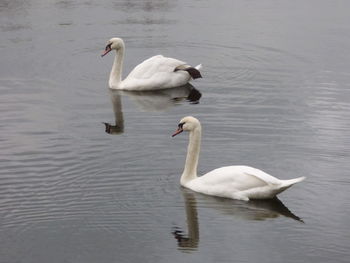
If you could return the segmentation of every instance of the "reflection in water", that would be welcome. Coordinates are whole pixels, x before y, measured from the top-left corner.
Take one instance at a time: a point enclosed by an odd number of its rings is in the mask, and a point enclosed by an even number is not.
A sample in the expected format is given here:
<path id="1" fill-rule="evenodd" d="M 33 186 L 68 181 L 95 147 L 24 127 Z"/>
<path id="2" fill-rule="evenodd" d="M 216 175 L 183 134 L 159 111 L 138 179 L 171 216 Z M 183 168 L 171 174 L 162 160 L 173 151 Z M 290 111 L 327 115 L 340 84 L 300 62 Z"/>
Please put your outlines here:
<path id="1" fill-rule="evenodd" d="M 298 221 L 303 223 L 304 221 L 293 213 L 277 198 L 266 200 L 251 200 L 247 202 L 243 201 L 202 195 L 192 192 L 186 189 L 182 188 L 182 191 L 185 202 L 187 229 L 187 235 L 178 227 L 174 227 L 172 233 L 178 243 L 178 249 L 184 251 L 196 250 L 199 244 L 199 226 L 197 212 L 197 204 L 195 195 L 201 198 L 202 203 L 209 207 L 219 210 L 222 214 L 230 215 L 247 220 L 262 220 L 280 217 L 281 215 Z"/>
<path id="2" fill-rule="evenodd" d="M 269 200 L 252 200 L 248 202 L 248 206 L 246 206 L 246 208 L 251 210 L 250 215 L 251 213 L 252 217 L 245 217 L 243 218 L 254 220 L 264 220 L 270 218 L 276 218 L 282 215 L 283 216 L 296 220 L 303 223 L 305 222 L 299 217 L 294 214 L 276 197 L 276 198 Z"/>
<path id="3" fill-rule="evenodd" d="M 113 108 L 113 110 L 115 118 L 115 124 L 111 124 L 109 123 L 103 122 L 105 125 L 105 132 L 109 134 L 114 134 L 114 135 L 123 133 L 124 131 L 124 120 L 122 111 L 121 96 L 119 93 L 113 93 L 113 91 L 110 91 L 110 96 Z"/>
<path id="4" fill-rule="evenodd" d="M 183 233 L 183 231 L 178 227 L 174 227 L 172 233 L 178 242 L 178 248 L 185 251 L 188 250 L 194 250 L 198 247 L 199 241 L 199 228 L 197 212 L 196 200 L 193 192 L 191 192 L 186 189 L 182 189 L 183 197 L 184 197 L 186 214 L 187 226 L 187 235 Z"/>
<path id="5" fill-rule="evenodd" d="M 151 0 L 147 0 L 149 1 L 115 1 L 113 4 L 115 9 L 117 10 L 121 10 L 129 12 L 133 12 L 141 10 L 145 12 L 154 14 L 154 12 L 160 11 L 164 12 L 165 11 L 169 11 L 174 5 L 171 1 L 155 0 L 157 1 Z"/>
<path id="6" fill-rule="evenodd" d="M 122 109 L 122 104 L 121 99 L 122 95 L 128 96 L 144 111 L 162 111 L 174 106 L 178 103 L 185 100 L 192 104 L 198 104 L 201 97 L 201 93 L 190 84 L 186 84 L 186 85 L 179 87 L 168 89 L 152 91 L 130 91 L 110 90 L 110 95 L 113 107 L 113 111 L 115 116 L 115 120 L 114 124 L 102 122 L 105 126 L 105 132 L 111 134 L 120 134 L 124 132 L 124 121 Z"/>
<path id="7" fill-rule="evenodd" d="M 272 199 L 260 200 L 251 200 L 247 202 L 245 201 L 235 200 L 224 198 L 200 195 L 207 200 L 205 200 L 205 204 L 209 207 L 211 207 L 221 211 L 223 214 L 232 215 L 238 218 L 246 220 L 262 221 L 263 220 L 277 218 L 281 216 L 284 216 L 298 221 L 304 223 L 302 219 L 294 214 L 276 197 Z"/>
<path id="8" fill-rule="evenodd" d="M 186 84 L 186 85 L 174 88 L 160 90 L 148 91 L 112 91 L 113 93 L 117 92 L 119 94 L 126 95 L 130 97 L 142 110 L 147 111 L 162 111 L 174 106 L 178 102 L 186 100 L 193 104 L 198 103 L 201 97 L 201 93 L 190 84 Z"/>

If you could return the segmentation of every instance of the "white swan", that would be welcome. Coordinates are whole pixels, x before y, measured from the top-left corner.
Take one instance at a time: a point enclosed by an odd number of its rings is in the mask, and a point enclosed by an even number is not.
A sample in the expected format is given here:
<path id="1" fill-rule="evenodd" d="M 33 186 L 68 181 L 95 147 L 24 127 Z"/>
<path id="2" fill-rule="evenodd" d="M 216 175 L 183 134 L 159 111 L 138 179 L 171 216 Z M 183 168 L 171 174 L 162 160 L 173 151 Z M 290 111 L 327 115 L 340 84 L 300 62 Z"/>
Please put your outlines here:
<path id="1" fill-rule="evenodd" d="M 120 38 L 111 38 L 108 42 L 102 55 L 102 57 L 111 51 L 116 49 L 116 54 L 109 79 L 109 86 L 111 89 L 130 90 L 135 90 L 139 91 L 146 90 L 153 90 L 169 88 L 185 85 L 187 83 L 192 79 L 200 78 L 201 76 L 199 70 L 201 66 L 192 67 L 182 61 L 173 58 L 169 58 L 159 55 L 154 56 L 144 61 L 133 69 L 123 81 L 121 78 L 124 54 L 125 50 L 124 41 Z"/>
<path id="2" fill-rule="evenodd" d="M 210 195 L 248 201 L 250 199 L 269 199 L 274 197 L 294 184 L 303 181 L 306 177 L 301 177 L 288 180 L 280 180 L 258 169 L 247 166 L 229 166 L 216 169 L 200 177 L 197 177 L 197 168 L 200 149 L 201 137 L 201 125 L 198 119 L 190 116 L 181 119 L 177 130 L 172 137 L 184 131 L 189 131 L 189 143 L 185 166 L 182 176 L 180 181 L 181 185 L 194 191 Z"/>

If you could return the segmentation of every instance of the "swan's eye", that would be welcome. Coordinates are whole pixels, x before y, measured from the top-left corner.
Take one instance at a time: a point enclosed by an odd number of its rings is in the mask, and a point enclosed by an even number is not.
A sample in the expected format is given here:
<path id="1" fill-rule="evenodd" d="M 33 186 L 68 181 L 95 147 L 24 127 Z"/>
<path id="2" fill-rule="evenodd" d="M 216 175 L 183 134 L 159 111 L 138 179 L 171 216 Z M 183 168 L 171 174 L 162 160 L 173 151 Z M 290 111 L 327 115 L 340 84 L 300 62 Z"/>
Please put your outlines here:
<path id="1" fill-rule="evenodd" d="M 183 129 L 183 124 L 184 126 L 185 122 L 181 123 L 179 123 L 178 126 L 179 128 Z"/>

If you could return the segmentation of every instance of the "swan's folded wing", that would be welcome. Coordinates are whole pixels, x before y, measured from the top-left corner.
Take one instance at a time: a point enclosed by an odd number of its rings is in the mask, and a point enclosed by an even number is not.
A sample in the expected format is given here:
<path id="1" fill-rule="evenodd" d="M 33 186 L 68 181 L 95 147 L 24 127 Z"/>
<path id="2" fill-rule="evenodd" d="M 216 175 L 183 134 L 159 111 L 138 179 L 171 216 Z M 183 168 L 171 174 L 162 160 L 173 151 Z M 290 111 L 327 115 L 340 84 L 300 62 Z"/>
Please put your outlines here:
<path id="1" fill-rule="evenodd" d="M 144 61 L 135 67 L 130 73 L 127 77 L 127 79 L 146 79 L 150 78 L 155 74 L 161 72 L 173 72 L 175 68 L 181 65 L 186 65 L 186 63 L 182 61 L 172 58 L 165 57 L 161 55 L 156 55 Z"/>
<path id="2" fill-rule="evenodd" d="M 259 187 L 263 187 L 267 185 L 274 185 L 279 184 L 279 180 L 264 172 L 258 169 L 252 167 L 246 166 L 226 166 L 214 170 L 208 173 L 201 177 L 199 177 L 202 182 L 209 186 L 214 186 L 216 185 L 221 187 L 230 189 L 234 189 L 238 191 L 242 191 L 253 188 Z"/>
<path id="3" fill-rule="evenodd" d="M 266 184 L 271 185 L 278 185 L 280 184 L 280 180 L 266 173 L 261 170 L 252 167 L 246 166 L 240 166 L 242 167 L 242 171 L 248 176 L 250 176 L 255 178 L 258 180 L 260 180 Z"/>

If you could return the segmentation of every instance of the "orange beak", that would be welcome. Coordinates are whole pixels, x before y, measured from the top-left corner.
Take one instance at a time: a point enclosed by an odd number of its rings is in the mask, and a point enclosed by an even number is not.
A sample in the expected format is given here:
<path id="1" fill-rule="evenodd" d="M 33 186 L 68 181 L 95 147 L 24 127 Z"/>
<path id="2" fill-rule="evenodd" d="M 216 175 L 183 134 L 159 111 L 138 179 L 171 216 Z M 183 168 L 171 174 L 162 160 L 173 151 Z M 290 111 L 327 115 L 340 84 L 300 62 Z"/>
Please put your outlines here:
<path id="1" fill-rule="evenodd" d="M 173 137 L 183 132 L 183 129 L 180 127 L 179 127 L 172 136 Z"/>
<path id="2" fill-rule="evenodd" d="M 101 57 L 103 57 L 107 54 L 112 50 L 110 46 L 111 45 L 107 45 L 104 52 L 101 54 Z"/>

